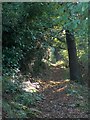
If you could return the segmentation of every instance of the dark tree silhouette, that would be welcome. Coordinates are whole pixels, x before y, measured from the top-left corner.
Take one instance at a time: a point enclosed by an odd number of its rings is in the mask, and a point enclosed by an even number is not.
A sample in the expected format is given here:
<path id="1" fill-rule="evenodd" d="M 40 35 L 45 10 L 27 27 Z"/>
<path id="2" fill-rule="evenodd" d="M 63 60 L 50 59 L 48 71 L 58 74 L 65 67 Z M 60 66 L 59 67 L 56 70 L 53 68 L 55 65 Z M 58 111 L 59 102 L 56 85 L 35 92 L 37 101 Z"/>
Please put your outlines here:
<path id="1" fill-rule="evenodd" d="M 66 39 L 68 50 L 69 60 L 70 74 L 70 79 L 73 80 L 77 80 L 75 81 L 79 80 L 78 81 L 80 80 L 80 75 L 78 63 L 77 53 L 76 49 L 76 45 L 75 41 L 74 34 L 72 33 L 68 30 L 66 30 Z"/>

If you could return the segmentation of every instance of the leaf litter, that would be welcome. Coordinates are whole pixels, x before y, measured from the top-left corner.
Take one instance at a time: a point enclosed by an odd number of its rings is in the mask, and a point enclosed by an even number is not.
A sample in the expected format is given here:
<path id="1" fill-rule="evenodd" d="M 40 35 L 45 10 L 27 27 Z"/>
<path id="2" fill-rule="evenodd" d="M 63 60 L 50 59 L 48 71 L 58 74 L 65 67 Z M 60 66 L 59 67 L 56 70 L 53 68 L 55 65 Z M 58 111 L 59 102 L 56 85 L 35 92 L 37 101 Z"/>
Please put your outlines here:
<path id="1" fill-rule="evenodd" d="M 44 96 L 41 102 L 38 102 L 36 106 L 39 111 L 40 109 L 41 113 L 39 116 L 36 117 L 41 118 L 88 118 L 88 88 L 87 86 L 83 86 L 79 84 L 74 82 L 75 81 L 70 81 L 69 79 L 63 80 L 63 75 L 62 77 L 63 71 L 60 69 L 62 68 L 58 69 L 56 68 L 58 67 L 54 67 L 50 70 L 52 71 L 49 71 L 48 76 L 44 76 L 42 74 L 42 78 L 38 78 L 40 79 L 36 81 L 38 81 L 40 85 L 39 90 L 40 94 L 42 94 Z M 46 79 L 44 78 L 46 77 Z"/>

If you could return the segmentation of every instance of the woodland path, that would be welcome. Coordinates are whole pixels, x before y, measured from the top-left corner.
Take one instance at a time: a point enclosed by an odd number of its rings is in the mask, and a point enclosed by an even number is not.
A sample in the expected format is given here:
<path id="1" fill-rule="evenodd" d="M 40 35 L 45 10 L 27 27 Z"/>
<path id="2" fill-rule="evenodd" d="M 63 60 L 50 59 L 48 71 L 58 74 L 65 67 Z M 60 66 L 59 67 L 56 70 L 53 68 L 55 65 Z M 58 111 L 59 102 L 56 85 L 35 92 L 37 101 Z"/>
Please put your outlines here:
<path id="1" fill-rule="evenodd" d="M 71 82 L 67 79 L 63 80 L 63 72 L 65 72 L 64 69 L 60 68 L 60 66 L 52 66 L 50 70 L 48 68 L 44 74 L 45 76 L 41 77 L 43 78 L 39 80 L 38 81 L 40 85 L 39 91 L 43 96 L 44 94 L 44 99 L 38 103 L 37 104 L 36 106 L 38 110 L 39 110 L 43 113 L 39 115 L 38 118 L 88 118 L 87 112 L 87 108 L 86 110 L 85 107 L 87 104 L 88 103 L 87 98 L 87 91 L 84 87 L 84 91 L 82 87 L 82 86 L 79 85 L 73 82 Z M 82 93 L 83 91 L 83 95 Z"/>

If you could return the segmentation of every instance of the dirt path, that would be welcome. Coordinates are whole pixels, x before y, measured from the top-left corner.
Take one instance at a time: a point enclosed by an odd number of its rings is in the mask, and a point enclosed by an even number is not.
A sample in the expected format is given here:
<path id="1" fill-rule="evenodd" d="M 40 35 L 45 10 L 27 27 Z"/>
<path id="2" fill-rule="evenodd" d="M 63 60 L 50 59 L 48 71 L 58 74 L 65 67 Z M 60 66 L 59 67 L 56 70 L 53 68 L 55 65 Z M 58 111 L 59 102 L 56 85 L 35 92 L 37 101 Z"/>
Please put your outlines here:
<path id="1" fill-rule="evenodd" d="M 85 105 L 86 107 L 87 102 L 88 102 L 86 98 L 86 90 L 82 92 L 85 93 L 85 94 L 83 94 L 79 92 L 83 90 L 81 86 L 75 83 L 71 83 L 68 79 L 64 80 L 63 80 L 62 76 L 63 72 L 63 70 L 58 67 L 52 67 L 49 71 L 44 74 L 46 74 L 46 78 L 38 80 L 38 81 L 40 85 L 39 91 L 43 96 L 44 94 L 44 99 L 40 102 L 37 105 L 37 109 L 38 109 L 43 112 L 42 113 L 40 116 L 37 117 L 42 118 L 86 118 L 88 117 L 87 112 L 87 111 L 84 106 Z"/>

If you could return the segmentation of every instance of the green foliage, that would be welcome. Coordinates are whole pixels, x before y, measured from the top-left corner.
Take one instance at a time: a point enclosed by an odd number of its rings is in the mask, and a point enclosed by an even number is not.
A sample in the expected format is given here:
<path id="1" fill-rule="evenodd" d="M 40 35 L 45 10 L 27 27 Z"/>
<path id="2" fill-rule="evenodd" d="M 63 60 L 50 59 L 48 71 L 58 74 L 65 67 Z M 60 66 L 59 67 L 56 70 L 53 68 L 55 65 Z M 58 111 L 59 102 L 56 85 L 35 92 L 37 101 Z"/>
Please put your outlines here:
<path id="1" fill-rule="evenodd" d="M 41 96 L 37 95 L 38 94 L 26 93 L 22 93 L 22 89 L 20 87 L 20 82 L 24 80 L 24 75 L 20 78 L 19 74 L 23 73 L 25 74 L 29 73 L 33 75 L 37 75 L 45 69 L 45 62 L 43 62 L 43 59 L 49 61 L 48 63 L 53 62 L 51 61 L 56 62 L 56 57 L 54 53 L 55 52 L 51 52 L 51 58 L 50 56 L 50 52 L 48 52 L 48 48 L 58 49 L 58 52 L 61 56 L 60 60 L 64 60 L 64 65 L 68 63 L 68 57 L 66 41 L 65 36 L 65 30 L 68 29 L 72 32 L 73 30 L 75 35 L 77 47 L 77 51 L 79 60 L 83 62 L 84 67 L 86 67 L 87 60 L 88 42 L 87 35 L 88 37 L 88 29 L 87 25 L 88 21 L 87 3 L 34 3 L 2 3 L 3 10 L 2 11 L 2 20 L 3 18 L 2 25 L 2 51 L 3 73 L 3 90 L 4 96 L 5 98 L 10 95 L 11 99 L 13 97 L 12 96 L 16 94 L 15 98 L 13 98 L 11 102 L 9 99 L 9 102 L 5 101 L 4 100 L 3 106 L 4 110 L 5 110 L 9 117 L 23 117 L 23 118 L 29 115 L 34 116 L 32 115 L 36 115 L 31 111 L 29 110 L 28 106 L 34 105 L 36 101 L 41 100 Z M 31 65 L 32 69 L 28 67 Z M 20 92 L 22 94 L 17 94 Z M 85 76 L 85 74 L 81 73 Z M 25 110 L 23 108 L 24 106 Z M 85 77 L 83 78 L 86 79 Z"/>
<path id="2" fill-rule="evenodd" d="M 83 34 L 86 38 L 87 30 L 87 14 L 84 14 L 85 12 L 87 13 L 87 3 L 83 4 L 84 3 L 65 3 L 61 4 L 53 3 L 28 3 L 30 4 L 24 3 L 3 3 L 3 63 L 4 69 L 3 68 L 4 73 L 5 73 L 11 69 L 12 72 L 12 68 L 14 68 L 18 67 L 22 69 L 23 65 L 25 69 L 24 71 L 30 70 L 28 68 L 28 63 L 31 63 L 31 60 L 35 59 L 35 61 L 40 62 L 42 59 L 45 53 L 45 44 L 47 48 L 48 46 L 49 45 L 54 47 L 58 47 L 60 49 L 63 45 L 65 50 L 66 48 L 66 43 L 61 41 L 65 41 L 65 35 L 59 32 L 63 29 L 67 29 L 75 31 L 75 36 L 77 36 L 77 39 L 82 39 Z M 84 28 L 81 23 L 82 21 L 84 25 Z M 7 65 L 9 70 L 4 70 L 7 69 Z M 79 41 L 80 44 L 83 41 Z M 35 62 L 36 67 L 37 69 L 37 65 Z M 57 41 L 54 40 L 57 39 Z M 38 61 L 36 60 L 39 59 Z M 27 63 L 24 62 L 26 61 Z"/>
<path id="3" fill-rule="evenodd" d="M 20 104 L 16 102 L 12 102 L 10 103 L 6 101 L 3 101 L 3 114 L 6 113 L 8 118 L 24 118 L 31 117 L 35 117 L 37 113 L 35 113 L 27 107 L 22 104 Z M 2 117 L 7 117 L 5 116 L 4 116 Z"/>
<path id="4" fill-rule="evenodd" d="M 19 103 L 24 105 L 27 106 L 35 105 L 36 101 L 41 100 L 41 96 L 37 94 L 33 93 L 26 93 L 24 92 L 23 94 L 19 95 L 15 98 L 15 101 L 18 101 Z"/>
<path id="5" fill-rule="evenodd" d="M 13 72 L 15 72 L 11 70 L 14 69 L 16 70 L 16 68 L 23 69 L 24 66 L 25 70 L 23 71 L 27 71 L 28 69 L 28 63 L 31 63 L 31 60 L 35 59 L 37 62 L 37 59 L 39 59 L 38 61 L 41 61 L 43 55 L 43 49 L 45 49 L 41 45 L 43 41 L 42 39 L 43 35 L 42 31 L 41 33 L 42 28 L 40 28 L 41 26 L 37 24 L 38 20 L 37 17 L 39 17 L 43 12 L 45 8 L 46 7 L 42 4 L 44 3 L 34 3 L 36 4 L 31 3 L 27 4 L 28 3 L 23 4 L 25 3 L 3 3 L 3 32 L 2 30 L 3 36 L 3 73 L 12 74 L 11 71 Z M 34 10 L 32 13 L 31 11 L 34 9 Z M 36 7 L 37 6 L 39 7 Z M 36 12 L 37 11 L 39 12 Z M 5 21 L 6 20 L 8 21 Z"/>
<path id="6" fill-rule="evenodd" d="M 2 101 L 3 114 L 4 114 L 6 115 L 2 117 L 6 117 L 7 116 L 9 118 L 22 118 L 31 117 L 35 117 L 38 113 L 40 111 L 36 110 L 36 112 L 30 109 L 31 107 L 36 105 L 36 102 L 40 101 L 40 99 L 41 101 L 43 97 L 40 94 L 36 93 L 25 92 L 20 86 L 21 85 L 18 81 L 16 82 L 17 81 L 13 82 L 10 77 L 11 76 L 7 77 L 3 77 L 3 103 Z"/>
<path id="7" fill-rule="evenodd" d="M 19 82 L 20 81 L 14 81 L 13 83 L 13 79 L 9 76 L 5 76 L 6 77 L 3 77 L 2 81 L 3 87 L 3 91 L 2 91 L 4 96 L 4 94 L 11 94 L 13 94 L 11 95 L 15 94 L 20 91 Z"/>
<path id="8" fill-rule="evenodd" d="M 15 73 L 17 73 L 20 65 L 19 64 L 19 60 L 21 60 L 22 56 L 19 56 L 23 53 L 22 52 L 19 48 L 16 49 L 15 47 L 9 48 L 7 47 L 3 49 L 3 57 L 2 55 L 3 59 L 2 58 L 3 62 L 3 76 L 4 74 L 11 75 L 12 75 L 13 71 Z"/>

